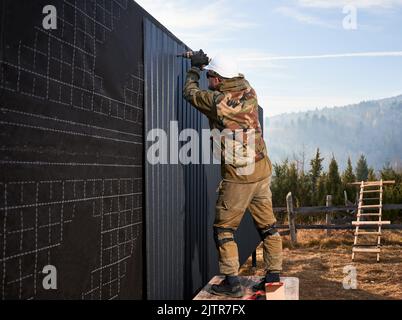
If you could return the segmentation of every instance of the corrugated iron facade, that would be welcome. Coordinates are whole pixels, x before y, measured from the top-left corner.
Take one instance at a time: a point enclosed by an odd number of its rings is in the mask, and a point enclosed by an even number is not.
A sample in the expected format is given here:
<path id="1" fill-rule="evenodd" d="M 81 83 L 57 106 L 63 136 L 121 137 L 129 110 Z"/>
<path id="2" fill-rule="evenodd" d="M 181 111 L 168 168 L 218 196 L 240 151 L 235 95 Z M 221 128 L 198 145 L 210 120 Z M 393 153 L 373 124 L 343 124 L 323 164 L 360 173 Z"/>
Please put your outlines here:
<path id="1" fill-rule="evenodd" d="M 208 203 L 205 171 L 205 166 L 201 165 L 162 164 L 156 165 L 146 164 L 146 239 L 148 275 L 147 277 L 148 297 L 152 299 L 178 299 L 183 298 L 188 282 L 193 280 L 189 273 L 195 250 L 197 258 L 201 257 L 197 263 L 200 275 L 208 269 L 207 263 L 208 249 L 207 238 L 208 214 Z M 198 114 L 196 110 L 186 103 L 182 97 L 182 93 L 185 74 L 188 65 L 187 61 L 176 57 L 177 54 L 186 50 L 185 46 L 169 35 L 151 21 L 146 18 L 144 25 L 145 50 L 144 55 L 145 71 L 145 126 L 147 134 L 151 129 L 158 128 L 169 133 L 171 121 L 178 121 L 178 132 L 185 128 L 192 128 L 200 132 L 201 128 L 206 126 L 206 121 Z M 213 170 L 219 176 L 219 167 L 210 166 L 209 170 Z M 198 242 L 198 248 L 192 245 L 191 242 Z M 168 138 L 177 138 L 170 134 Z M 151 142 L 147 142 L 146 147 L 150 146 Z M 191 295 L 191 288 L 186 289 Z"/>
<path id="2" fill-rule="evenodd" d="M 218 264 L 216 250 L 213 238 L 212 227 L 215 213 L 216 189 L 220 179 L 220 166 L 211 164 L 168 165 L 164 164 L 152 165 L 146 162 L 146 201 L 146 251 L 148 299 L 174 299 L 191 298 L 195 291 L 207 283 L 212 276 L 218 272 Z M 146 135 L 151 129 L 159 128 L 169 133 L 170 121 L 178 121 L 178 131 L 189 127 L 200 133 L 202 128 L 209 128 L 207 118 L 186 102 L 181 95 L 189 62 L 175 56 L 186 50 L 186 46 L 150 19 L 145 19 L 144 24 L 145 112 L 145 125 Z M 259 241 L 251 218 L 246 216 L 236 236 L 239 241 L 239 249 L 242 262 L 248 257 Z M 206 87 L 206 81 L 204 76 L 201 81 L 201 86 Z M 147 148 L 154 143 L 149 141 L 145 144 Z"/>

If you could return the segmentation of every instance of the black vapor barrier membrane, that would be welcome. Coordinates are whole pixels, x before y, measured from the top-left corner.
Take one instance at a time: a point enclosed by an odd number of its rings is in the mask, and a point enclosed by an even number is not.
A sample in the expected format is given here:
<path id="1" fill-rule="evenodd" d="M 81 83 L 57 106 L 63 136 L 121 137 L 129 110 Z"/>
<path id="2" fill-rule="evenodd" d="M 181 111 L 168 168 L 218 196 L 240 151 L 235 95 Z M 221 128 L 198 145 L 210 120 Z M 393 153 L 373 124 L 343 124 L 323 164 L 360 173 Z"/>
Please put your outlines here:
<path id="1" fill-rule="evenodd" d="M 1 4 L 0 161 L 0 299 L 90 299 L 143 298 L 143 254 L 142 250 L 143 210 L 143 91 L 144 85 L 142 27 L 142 18 L 131 0 L 86 1 L 78 0 L 42 1 L 2 0 Z M 57 29 L 46 29 L 51 23 L 52 8 L 43 9 L 47 4 L 55 7 L 57 14 Z"/>

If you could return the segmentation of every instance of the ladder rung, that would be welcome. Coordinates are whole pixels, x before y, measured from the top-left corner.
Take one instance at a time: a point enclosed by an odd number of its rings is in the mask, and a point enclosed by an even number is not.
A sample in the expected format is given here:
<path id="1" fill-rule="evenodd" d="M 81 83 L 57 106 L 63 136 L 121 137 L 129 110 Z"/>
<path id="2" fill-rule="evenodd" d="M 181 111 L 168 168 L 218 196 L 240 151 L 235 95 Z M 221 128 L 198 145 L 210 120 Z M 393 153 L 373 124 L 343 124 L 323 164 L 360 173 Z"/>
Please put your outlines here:
<path id="1" fill-rule="evenodd" d="M 377 213 L 360 213 L 362 214 L 357 214 L 358 218 L 360 216 L 381 216 L 381 214 Z"/>
<path id="2" fill-rule="evenodd" d="M 382 208 L 382 205 L 361 205 L 363 206 L 359 206 L 359 208 L 363 209 L 366 208 Z"/>
<path id="3" fill-rule="evenodd" d="M 352 224 L 353 226 L 368 225 L 384 225 L 391 224 L 391 222 L 389 221 L 353 221 Z"/>
<path id="4" fill-rule="evenodd" d="M 369 181 L 363 182 L 363 184 L 364 186 L 379 185 L 391 184 L 395 184 L 395 180 L 385 181 L 386 180 L 382 181 Z"/>
<path id="5" fill-rule="evenodd" d="M 373 247 L 380 248 L 381 248 L 381 246 L 377 244 L 354 244 L 353 247 L 369 248 L 375 248 Z"/>
<path id="6" fill-rule="evenodd" d="M 354 252 L 365 252 L 380 253 L 381 251 L 381 249 L 379 248 L 359 248 L 353 247 L 352 250 Z"/>
<path id="7" fill-rule="evenodd" d="M 381 190 L 365 190 L 361 192 L 365 193 L 374 193 L 381 192 Z"/>
<path id="8" fill-rule="evenodd" d="M 378 236 L 382 234 L 381 232 L 370 232 L 358 231 L 360 232 L 355 232 L 354 234 L 355 236 L 362 235 L 376 235 Z"/>
<path id="9" fill-rule="evenodd" d="M 362 200 L 358 200 L 361 202 L 369 200 L 379 200 L 382 198 L 363 198 Z"/>
<path id="10" fill-rule="evenodd" d="M 363 185 L 380 184 L 382 183 L 383 185 L 386 184 L 394 184 L 395 182 L 395 180 L 391 180 L 387 181 L 388 180 L 384 180 L 382 181 L 363 181 Z M 362 182 L 355 182 L 353 183 L 348 183 L 348 185 L 360 185 L 358 186 L 362 185 Z"/>

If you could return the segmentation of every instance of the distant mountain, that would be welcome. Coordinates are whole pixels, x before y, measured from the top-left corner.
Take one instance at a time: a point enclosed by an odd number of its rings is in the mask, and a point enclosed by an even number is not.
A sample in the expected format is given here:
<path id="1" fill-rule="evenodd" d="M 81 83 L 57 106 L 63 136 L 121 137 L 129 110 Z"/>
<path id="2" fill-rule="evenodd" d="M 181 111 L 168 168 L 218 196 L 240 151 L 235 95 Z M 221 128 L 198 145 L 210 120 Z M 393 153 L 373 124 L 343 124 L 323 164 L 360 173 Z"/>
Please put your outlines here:
<path id="1" fill-rule="evenodd" d="M 303 152 L 305 156 L 305 168 L 309 170 L 309 161 L 315 155 L 315 151 L 318 146 L 324 157 L 326 167 L 333 153 L 342 171 L 345 167 L 349 155 L 355 165 L 358 157 L 363 153 L 367 158 L 368 164 L 376 170 L 381 169 L 388 161 L 393 167 L 402 168 L 402 95 L 396 97 L 372 101 L 364 101 L 355 105 L 349 105 L 344 107 L 326 108 L 318 110 L 280 115 L 266 118 L 264 124 L 265 128 L 264 133 L 272 162 L 278 162 L 287 158 L 291 160 L 296 159 L 302 160 Z"/>

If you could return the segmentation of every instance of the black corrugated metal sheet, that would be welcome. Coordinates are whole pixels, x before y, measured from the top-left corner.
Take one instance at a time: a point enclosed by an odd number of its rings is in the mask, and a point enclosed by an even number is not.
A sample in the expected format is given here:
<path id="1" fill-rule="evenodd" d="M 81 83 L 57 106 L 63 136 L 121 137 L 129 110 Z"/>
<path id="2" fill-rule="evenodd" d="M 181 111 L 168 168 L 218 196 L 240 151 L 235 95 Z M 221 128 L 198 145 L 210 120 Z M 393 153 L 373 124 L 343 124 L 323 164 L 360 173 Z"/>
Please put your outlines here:
<path id="1" fill-rule="evenodd" d="M 146 164 L 146 238 L 148 299 L 174 299 L 191 298 L 195 291 L 207 283 L 218 270 L 217 254 L 213 238 L 212 227 L 215 213 L 216 189 L 220 179 L 220 166 L 211 164 L 167 165 L 154 165 Z M 144 24 L 145 98 L 145 126 L 146 132 L 154 128 L 160 128 L 168 132 L 170 121 L 179 121 L 179 129 L 191 128 L 199 132 L 204 128 L 209 128 L 207 118 L 200 113 L 183 99 L 182 92 L 186 73 L 189 67 L 188 61 L 175 57 L 187 48 L 151 20 L 146 19 Z M 258 236 L 250 217 L 246 216 L 236 236 L 239 241 L 239 249 L 242 262 L 248 257 L 258 242 Z M 201 83 L 205 87 L 206 82 L 204 77 Z M 152 142 L 148 142 L 145 147 L 151 146 Z"/>

